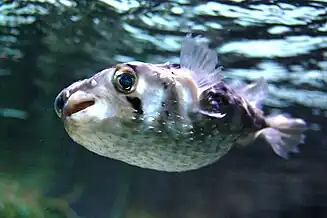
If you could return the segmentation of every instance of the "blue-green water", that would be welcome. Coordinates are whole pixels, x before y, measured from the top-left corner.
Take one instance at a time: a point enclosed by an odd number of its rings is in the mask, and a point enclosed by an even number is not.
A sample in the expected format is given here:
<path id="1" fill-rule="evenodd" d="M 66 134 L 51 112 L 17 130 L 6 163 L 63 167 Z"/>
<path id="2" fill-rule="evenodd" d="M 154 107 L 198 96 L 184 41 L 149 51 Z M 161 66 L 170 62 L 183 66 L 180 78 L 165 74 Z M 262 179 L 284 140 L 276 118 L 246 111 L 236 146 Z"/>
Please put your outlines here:
<path id="1" fill-rule="evenodd" d="M 237 218 L 242 217 L 293 218 L 327 218 L 327 20 L 327 2 L 321 1 L 245 1 L 241 0 L 207 1 L 178 0 L 174 1 L 98 0 L 63 0 L 7 1 L 1 0 L 0 6 L 0 218 L 53 217 L 118 218 Z M 53 110 L 53 98 L 62 88 L 76 80 L 83 78 L 118 62 L 137 60 L 154 63 L 177 62 L 181 40 L 189 32 L 205 36 L 219 54 L 226 74 L 230 79 L 240 79 L 249 82 L 263 76 L 269 81 L 269 97 L 265 100 L 264 111 L 281 110 L 295 117 L 303 117 L 309 124 L 306 143 L 300 146 L 301 153 L 286 161 L 276 156 L 270 148 L 257 143 L 245 149 L 235 148 L 221 160 L 214 164 L 196 171 L 181 173 L 165 173 L 142 169 L 93 154 L 75 143 L 68 137 Z"/>

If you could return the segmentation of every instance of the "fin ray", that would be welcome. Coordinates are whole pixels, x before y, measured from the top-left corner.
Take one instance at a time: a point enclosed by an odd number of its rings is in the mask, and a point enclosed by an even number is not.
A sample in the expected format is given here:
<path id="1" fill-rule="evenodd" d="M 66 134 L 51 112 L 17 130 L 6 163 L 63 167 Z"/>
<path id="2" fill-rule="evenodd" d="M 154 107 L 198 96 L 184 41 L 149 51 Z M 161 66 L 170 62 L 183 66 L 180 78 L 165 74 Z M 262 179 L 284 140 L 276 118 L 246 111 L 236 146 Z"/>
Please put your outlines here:
<path id="1" fill-rule="evenodd" d="M 268 92 L 268 85 L 266 81 L 262 76 L 260 79 L 259 79 L 255 82 L 248 84 L 243 84 L 240 82 L 233 84 L 238 87 L 234 87 L 235 92 L 237 93 L 247 100 L 252 106 L 256 108 L 261 109 L 261 103 L 262 101 L 266 96 Z"/>
<path id="2" fill-rule="evenodd" d="M 200 42 L 201 37 L 192 37 L 189 33 L 184 40 L 181 47 L 180 60 L 181 67 L 190 70 L 193 78 L 199 88 L 202 90 L 206 89 L 220 82 L 223 78 L 221 71 L 222 71 L 222 67 L 219 62 L 217 53 L 213 50 L 208 47 L 204 42 Z"/>
<path id="3" fill-rule="evenodd" d="M 256 135 L 262 134 L 270 145 L 276 154 L 286 159 L 288 158 L 289 153 L 298 153 L 299 151 L 298 145 L 304 142 L 305 135 L 303 133 L 307 130 L 307 126 L 305 121 L 301 119 L 295 118 L 288 118 L 283 115 L 276 115 L 274 116 L 268 116 L 266 119 L 267 124 L 271 127 L 269 127 L 259 131 Z"/>

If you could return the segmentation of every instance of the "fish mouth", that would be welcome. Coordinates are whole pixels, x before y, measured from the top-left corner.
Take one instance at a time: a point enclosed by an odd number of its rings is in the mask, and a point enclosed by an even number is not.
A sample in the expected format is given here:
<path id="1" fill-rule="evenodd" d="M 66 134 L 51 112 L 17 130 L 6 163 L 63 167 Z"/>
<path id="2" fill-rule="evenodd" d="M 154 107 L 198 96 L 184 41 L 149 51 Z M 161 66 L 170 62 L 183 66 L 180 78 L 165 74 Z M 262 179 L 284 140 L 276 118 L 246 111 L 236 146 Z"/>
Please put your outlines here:
<path id="1" fill-rule="evenodd" d="M 81 111 L 86 109 L 87 108 L 95 104 L 95 101 L 93 100 L 87 100 L 89 101 L 84 101 L 72 104 L 70 104 L 70 105 L 66 107 L 65 112 L 65 116 L 70 116 Z"/>
<path id="2" fill-rule="evenodd" d="M 63 112 L 65 117 L 68 117 L 79 112 L 84 111 L 88 108 L 92 106 L 96 103 L 94 98 L 91 96 L 85 94 L 85 93 L 77 92 L 79 93 L 74 93 L 73 95 L 69 97 L 64 107 L 64 108 Z"/>

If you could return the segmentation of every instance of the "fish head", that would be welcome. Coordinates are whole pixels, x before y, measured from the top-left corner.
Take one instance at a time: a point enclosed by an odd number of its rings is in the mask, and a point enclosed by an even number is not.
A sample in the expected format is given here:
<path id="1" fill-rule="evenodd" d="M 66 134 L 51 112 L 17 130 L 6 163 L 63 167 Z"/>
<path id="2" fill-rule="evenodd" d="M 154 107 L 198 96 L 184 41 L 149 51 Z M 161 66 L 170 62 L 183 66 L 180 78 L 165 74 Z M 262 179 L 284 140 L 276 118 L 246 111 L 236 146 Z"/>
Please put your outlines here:
<path id="1" fill-rule="evenodd" d="M 75 82 L 61 91 L 57 96 L 55 100 L 54 107 L 57 114 L 63 121 L 67 131 L 73 139 L 76 134 L 80 135 L 92 132 L 114 133 L 123 132 L 131 128 L 136 128 L 143 123 L 138 120 L 139 117 L 145 117 L 148 119 L 155 119 L 162 106 L 161 103 L 165 97 L 165 90 L 172 81 L 168 72 L 153 65 L 140 62 L 131 62 L 120 64 L 104 70 L 87 79 Z"/>

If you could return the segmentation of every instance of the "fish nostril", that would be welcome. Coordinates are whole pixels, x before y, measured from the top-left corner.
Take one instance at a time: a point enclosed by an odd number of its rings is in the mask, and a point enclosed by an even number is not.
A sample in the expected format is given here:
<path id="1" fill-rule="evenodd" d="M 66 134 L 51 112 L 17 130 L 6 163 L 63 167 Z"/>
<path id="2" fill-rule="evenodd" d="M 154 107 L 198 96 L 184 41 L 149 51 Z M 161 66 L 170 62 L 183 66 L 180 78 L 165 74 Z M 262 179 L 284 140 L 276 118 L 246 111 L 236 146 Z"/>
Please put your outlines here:
<path id="1" fill-rule="evenodd" d="M 63 92 L 59 94 L 55 99 L 54 105 L 55 111 L 60 118 L 63 110 L 64 105 L 65 107 L 66 100 L 64 96 L 64 93 Z"/>

